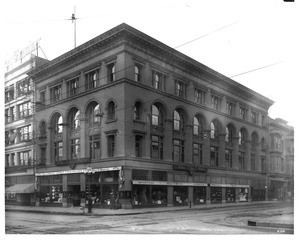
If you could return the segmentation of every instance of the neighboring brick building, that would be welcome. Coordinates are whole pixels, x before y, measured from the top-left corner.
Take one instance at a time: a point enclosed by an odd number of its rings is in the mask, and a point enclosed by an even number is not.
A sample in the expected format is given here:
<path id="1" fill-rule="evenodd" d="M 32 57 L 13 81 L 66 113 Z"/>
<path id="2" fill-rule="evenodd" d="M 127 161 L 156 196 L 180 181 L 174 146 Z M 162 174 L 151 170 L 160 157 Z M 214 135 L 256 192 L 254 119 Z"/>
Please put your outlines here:
<path id="1" fill-rule="evenodd" d="M 110 207 L 112 200 L 112 192 L 116 193 L 117 202 L 124 208 L 136 207 L 185 205 L 189 203 L 197 204 L 259 200 L 265 200 L 270 160 L 266 145 L 269 141 L 268 118 L 268 110 L 273 101 L 232 80 L 141 32 L 125 24 L 121 24 L 105 33 L 60 56 L 29 73 L 36 86 L 36 98 L 41 103 L 37 108 L 36 117 L 37 161 L 36 174 L 38 181 L 36 205 L 75 206 L 86 203 L 87 198 L 93 197 L 94 207 Z"/>

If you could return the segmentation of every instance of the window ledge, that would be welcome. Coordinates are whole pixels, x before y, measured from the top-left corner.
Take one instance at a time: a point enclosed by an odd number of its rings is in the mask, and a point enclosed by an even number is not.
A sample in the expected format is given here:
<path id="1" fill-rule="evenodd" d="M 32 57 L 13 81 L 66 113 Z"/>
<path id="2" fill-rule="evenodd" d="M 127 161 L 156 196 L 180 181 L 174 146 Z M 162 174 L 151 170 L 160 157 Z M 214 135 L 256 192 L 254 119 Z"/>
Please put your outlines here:
<path id="1" fill-rule="evenodd" d="M 107 120 L 105 123 L 107 124 L 115 122 L 117 122 L 117 119 L 110 119 L 112 120 Z"/>

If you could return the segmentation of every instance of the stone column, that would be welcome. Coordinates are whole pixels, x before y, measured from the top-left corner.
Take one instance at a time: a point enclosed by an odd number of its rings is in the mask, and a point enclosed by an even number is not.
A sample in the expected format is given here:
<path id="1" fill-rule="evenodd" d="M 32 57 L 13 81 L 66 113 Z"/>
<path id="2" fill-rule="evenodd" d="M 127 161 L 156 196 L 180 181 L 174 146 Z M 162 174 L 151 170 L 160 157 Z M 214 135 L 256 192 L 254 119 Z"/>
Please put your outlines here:
<path id="1" fill-rule="evenodd" d="M 69 153 L 69 145 L 70 147 L 69 140 L 70 140 L 69 135 L 69 124 L 65 122 L 63 124 L 63 130 L 62 134 L 63 138 L 63 159 L 67 159 L 70 158 Z"/>
<path id="2" fill-rule="evenodd" d="M 224 187 L 223 186 L 221 192 L 222 190 L 222 203 L 226 203 L 226 188 Z"/>
<path id="3" fill-rule="evenodd" d="M 259 142 L 260 143 L 256 143 L 255 156 L 255 167 L 256 169 L 254 170 L 258 171 L 261 171 L 261 143 Z"/>
<path id="4" fill-rule="evenodd" d="M 169 207 L 174 205 L 173 198 L 174 200 L 174 188 L 173 186 L 169 186 L 167 187 L 168 191 L 168 201 L 167 199 L 168 203 L 167 206 Z"/>
<path id="5" fill-rule="evenodd" d="M 188 188 L 188 199 L 189 203 L 187 204 L 190 204 L 190 202 L 192 206 L 193 204 L 193 188 L 194 187 L 190 186 Z"/>
<path id="6" fill-rule="evenodd" d="M 151 146 L 152 148 L 151 143 L 151 114 L 147 114 L 145 128 L 147 129 L 145 129 L 147 134 L 145 136 L 145 146 L 144 157 L 150 159 L 151 157 Z"/>
<path id="7" fill-rule="evenodd" d="M 53 145 L 53 127 L 50 127 L 50 124 L 48 123 L 48 130 L 47 137 L 48 135 L 46 142 L 47 140 L 46 155 L 46 162 L 47 166 L 49 164 L 53 164 L 54 162 Z"/>
<path id="8" fill-rule="evenodd" d="M 62 180 L 63 194 L 62 203 L 63 207 L 67 207 L 67 185 L 68 187 L 67 179 L 67 175 L 62 175 Z"/>
<path id="9" fill-rule="evenodd" d="M 207 186 L 206 189 L 206 204 L 211 204 L 211 197 L 210 194 L 211 196 L 210 190 L 210 186 Z"/>
<path id="10" fill-rule="evenodd" d="M 205 106 L 209 107 L 210 109 L 211 107 L 211 103 L 212 105 L 211 100 L 211 91 L 209 88 L 207 92 L 205 95 Z"/>
<path id="11" fill-rule="evenodd" d="M 80 183 L 81 199 L 81 206 L 85 206 L 85 202 L 86 198 L 85 199 L 86 187 L 86 178 L 85 174 L 80 174 Z"/>
<path id="12" fill-rule="evenodd" d="M 237 202 L 238 204 L 239 200 L 239 188 L 235 188 L 235 202 Z"/>

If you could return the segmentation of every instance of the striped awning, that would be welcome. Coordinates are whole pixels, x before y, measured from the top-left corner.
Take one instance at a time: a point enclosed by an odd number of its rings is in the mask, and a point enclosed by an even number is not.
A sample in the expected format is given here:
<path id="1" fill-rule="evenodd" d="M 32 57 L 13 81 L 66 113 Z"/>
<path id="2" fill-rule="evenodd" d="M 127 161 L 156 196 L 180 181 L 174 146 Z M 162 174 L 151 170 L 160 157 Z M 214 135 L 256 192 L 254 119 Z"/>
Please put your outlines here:
<path id="1" fill-rule="evenodd" d="M 28 184 L 16 184 L 12 186 L 6 188 L 5 191 L 7 193 L 14 193 L 12 194 L 19 193 L 34 193 L 34 183 L 30 183 Z"/>

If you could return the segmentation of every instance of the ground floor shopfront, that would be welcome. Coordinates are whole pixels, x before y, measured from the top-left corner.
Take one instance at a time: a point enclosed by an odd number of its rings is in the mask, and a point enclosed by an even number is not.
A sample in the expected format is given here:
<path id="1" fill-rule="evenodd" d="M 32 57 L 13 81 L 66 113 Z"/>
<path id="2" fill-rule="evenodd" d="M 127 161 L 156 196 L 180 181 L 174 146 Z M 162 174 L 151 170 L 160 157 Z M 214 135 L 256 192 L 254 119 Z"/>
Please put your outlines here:
<path id="1" fill-rule="evenodd" d="M 36 205 L 69 207 L 84 206 L 91 200 L 93 207 L 100 208 L 109 208 L 113 207 L 132 208 L 151 207 L 174 206 L 181 206 L 203 204 L 210 204 L 240 202 L 252 201 L 251 192 L 251 187 L 249 179 L 244 179 L 228 177 L 222 177 L 205 173 L 197 173 L 189 174 L 188 172 L 139 169 L 117 166 L 119 167 L 94 168 L 49 172 L 43 172 L 37 173 Z"/>

